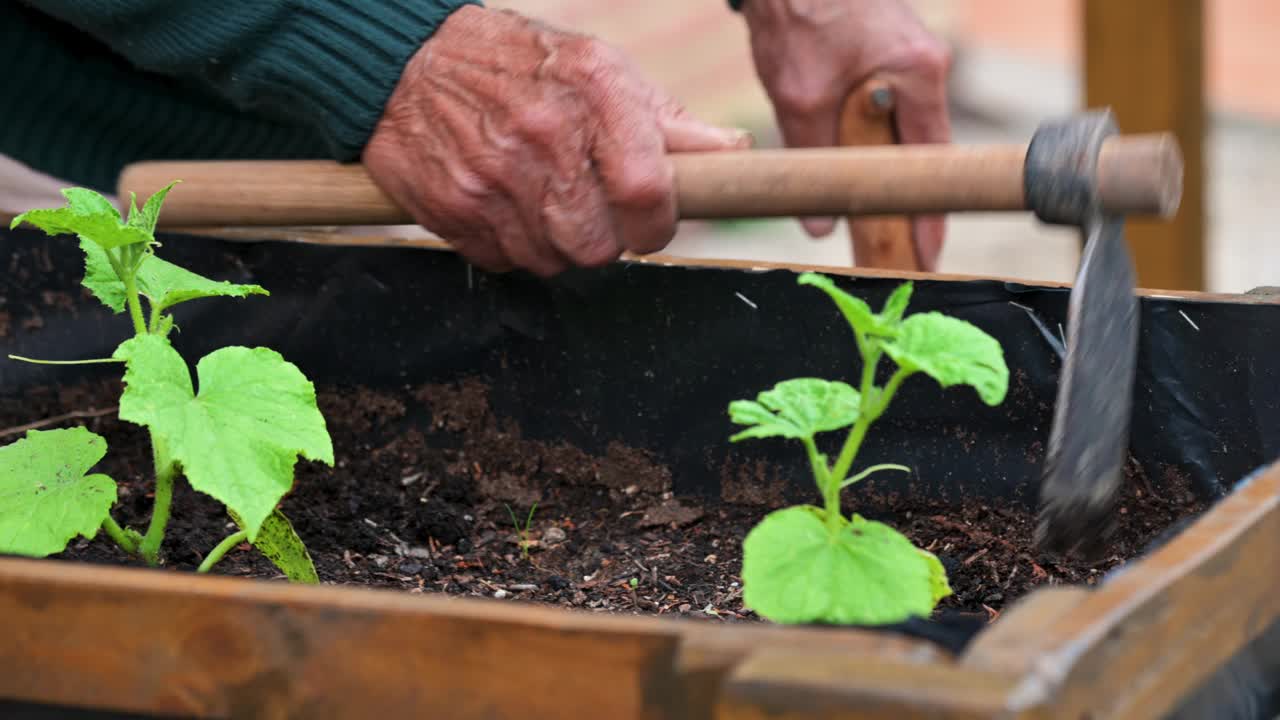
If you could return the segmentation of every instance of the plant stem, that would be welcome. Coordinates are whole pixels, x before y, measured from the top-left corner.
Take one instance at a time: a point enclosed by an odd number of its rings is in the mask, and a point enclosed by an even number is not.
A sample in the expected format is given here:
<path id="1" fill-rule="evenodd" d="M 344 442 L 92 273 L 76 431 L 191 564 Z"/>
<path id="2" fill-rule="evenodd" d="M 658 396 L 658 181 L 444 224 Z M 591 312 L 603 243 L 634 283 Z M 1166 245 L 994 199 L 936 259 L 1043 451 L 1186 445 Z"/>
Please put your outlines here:
<path id="1" fill-rule="evenodd" d="M 865 357 L 861 389 L 859 415 L 848 435 L 834 466 L 827 475 L 824 496 L 827 518 L 827 527 L 833 533 L 838 531 L 840 514 L 840 493 L 843 488 L 865 477 L 871 470 L 863 472 L 849 482 L 844 482 L 871 424 L 883 414 L 893 396 L 906 378 L 914 373 L 899 367 L 885 387 L 873 396 L 875 368 L 879 361 L 881 351 L 875 349 Z"/>
<path id="2" fill-rule="evenodd" d="M 216 546 L 210 552 L 197 569 L 197 573 L 206 573 L 219 561 L 224 557 L 227 552 L 247 539 L 247 532 L 240 530 L 226 537 Z"/>
<path id="3" fill-rule="evenodd" d="M 833 533 L 839 528 L 839 484 L 831 482 L 829 469 L 824 458 L 817 449 L 816 443 L 812 437 L 802 439 L 826 510 L 826 523 L 829 530 Z"/>
<path id="4" fill-rule="evenodd" d="M 46 360 L 36 359 L 10 354 L 8 358 L 14 360 L 35 364 L 48 365 L 80 365 L 110 363 L 121 363 L 125 360 L 112 358 L 101 358 L 77 360 Z"/>
<path id="5" fill-rule="evenodd" d="M 131 318 L 137 335 L 142 335 L 148 332 L 147 326 L 145 321 L 143 315 L 136 285 L 136 280 L 133 273 L 129 271 L 124 278 L 127 301 Z"/>
<path id="6" fill-rule="evenodd" d="M 156 434 L 152 433 L 153 454 L 156 476 L 154 504 L 151 520 L 147 531 L 139 548 L 139 552 L 148 565 L 154 566 L 158 563 L 159 550 L 162 543 L 170 512 L 173 488 L 176 472 L 175 464 L 168 455 L 167 449 Z"/>
<path id="7" fill-rule="evenodd" d="M 840 490 L 849 486 L 855 484 L 873 473 L 888 470 L 896 470 L 904 472 L 910 472 L 911 468 L 898 464 L 885 463 L 887 464 L 878 464 L 867 468 L 850 478 L 842 482 L 839 486 Z"/>
<path id="8" fill-rule="evenodd" d="M 136 553 L 137 549 L 137 543 L 124 531 L 109 514 L 103 522 L 102 528 L 113 541 L 123 550 L 127 553 L 132 554 Z"/>
<path id="9" fill-rule="evenodd" d="M 160 323 L 163 310 L 158 302 L 149 302 L 151 311 L 148 325 L 148 332 L 155 333 Z"/>
<path id="10" fill-rule="evenodd" d="M 832 528 L 833 522 L 830 516 L 841 517 L 840 504 L 840 490 L 843 486 L 843 480 L 855 458 L 872 420 L 869 413 L 864 409 L 860 413 L 843 446 L 835 465 L 830 472 L 827 481 L 828 491 L 825 499 L 828 518 L 828 527 Z M 867 406 L 865 399 L 862 404 Z"/>
<path id="11" fill-rule="evenodd" d="M 877 348 L 866 350 L 860 338 L 859 349 L 863 356 L 863 367 L 860 387 L 859 414 L 844 443 L 829 476 L 830 484 L 840 487 L 858 451 L 870 424 L 874 419 L 871 414 L 873 398 L 875 373 L 879 363 L 881 351 Z M 839 514 L 837 493 L 835 512 Z M 834 508 L 828 507 L 828 513 L 832 512 Z"/>
<path id="12" fill-rule="evenodd" d="M 862 396 L 860 414 L 851 431 L 831 472 L 831 481 L 838 485 L 842 484 L 853 462 L 870 425 L 881 416 L 903 381 L 913 373 L 900 367 L 891 378 L 884 388 L 880 390 L 875 401 L 870 400 L 874 370 L 869 374 L 864 372 Z"/>
<path id="13" fill-rule="evenodd" d="M 125 287 L 127 303 L 136 334 L 141 335 L 147 333 L 147 327 L 143 317 L 138 293 L 136 285 L 136 268 L 132 267 L 132 261 L 127 269 L 115 252 L 107 250 L 106 255 L 114 271 Z"/>

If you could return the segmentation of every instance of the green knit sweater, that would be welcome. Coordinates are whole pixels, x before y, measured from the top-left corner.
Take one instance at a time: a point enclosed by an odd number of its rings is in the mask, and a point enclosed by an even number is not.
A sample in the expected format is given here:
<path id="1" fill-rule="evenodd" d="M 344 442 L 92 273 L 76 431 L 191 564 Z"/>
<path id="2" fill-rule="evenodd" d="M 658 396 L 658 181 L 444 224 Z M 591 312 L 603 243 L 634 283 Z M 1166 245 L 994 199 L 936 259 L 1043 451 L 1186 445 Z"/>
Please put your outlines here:
<path id="1" fill-rule="evenodd" d="M 0 3 L 0 72 L 5 96 L 0 104 L 0 153 L 67 181 L 112 192 L 120 169 L 130 162 L 152 159 L 281 159 L 324 158 L 357 160 L 410 56 L 454 10 L 475 0 L 8 0 Z"/>

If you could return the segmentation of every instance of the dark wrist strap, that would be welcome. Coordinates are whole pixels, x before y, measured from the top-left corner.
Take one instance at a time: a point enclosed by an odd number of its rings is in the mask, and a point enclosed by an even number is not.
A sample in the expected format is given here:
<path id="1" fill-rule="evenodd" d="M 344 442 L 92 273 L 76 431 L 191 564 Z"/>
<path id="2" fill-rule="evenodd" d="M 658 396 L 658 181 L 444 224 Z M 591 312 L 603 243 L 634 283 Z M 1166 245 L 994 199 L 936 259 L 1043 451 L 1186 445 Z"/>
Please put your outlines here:
<path id="1" fill-rule="evenodd" d="M 740 11 L 743 4 L 746 0 L 728 0 L 728 4 L 733 11 Z"/>

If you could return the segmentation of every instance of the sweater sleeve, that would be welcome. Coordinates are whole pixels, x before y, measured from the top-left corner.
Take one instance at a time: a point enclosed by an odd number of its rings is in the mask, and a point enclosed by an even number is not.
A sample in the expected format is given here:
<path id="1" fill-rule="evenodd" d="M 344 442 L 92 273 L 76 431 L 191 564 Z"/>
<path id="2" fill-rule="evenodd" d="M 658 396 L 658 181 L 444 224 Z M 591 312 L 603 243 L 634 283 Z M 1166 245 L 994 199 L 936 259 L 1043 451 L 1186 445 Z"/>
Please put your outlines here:
<path id="1" fill-rule="evenodd" d="M 22 0 L 25 4 L 93 36 L 141 70 L 196 82 L 210 89 L 242 111 L 314 128 L 325 140 L 334 159 L 348 161 L 358 159 L 409 59 L 455 9 L 481 0 L 218 0 Z"/>

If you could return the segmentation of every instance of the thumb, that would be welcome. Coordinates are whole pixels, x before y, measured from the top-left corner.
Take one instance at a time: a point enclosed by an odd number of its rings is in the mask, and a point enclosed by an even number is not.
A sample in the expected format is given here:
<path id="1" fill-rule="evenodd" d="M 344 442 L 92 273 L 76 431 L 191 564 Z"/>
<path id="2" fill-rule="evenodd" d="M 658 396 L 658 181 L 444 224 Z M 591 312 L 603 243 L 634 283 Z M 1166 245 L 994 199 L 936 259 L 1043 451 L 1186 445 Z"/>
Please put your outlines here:
<path id="1" fill-rule="evenodd" d="M 681 108 L 669 104 L 659 111 L 658 122 L 665 139 L 665 148 L 668 153 L 689 152 L 698 152 L 747 149 L 753 146 L 755 140 L 747 130 L 722 127 L 710 124 L 696 118 Z"/>

